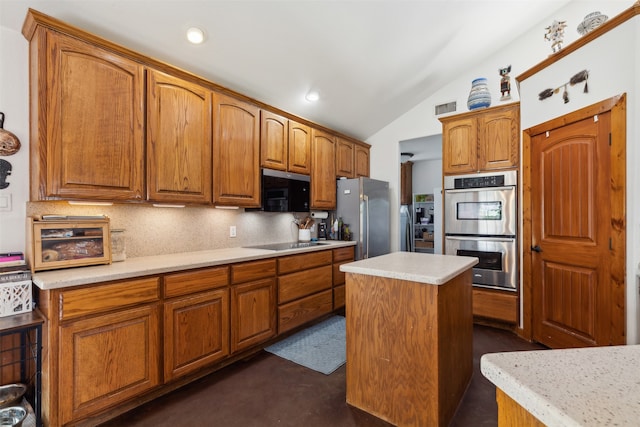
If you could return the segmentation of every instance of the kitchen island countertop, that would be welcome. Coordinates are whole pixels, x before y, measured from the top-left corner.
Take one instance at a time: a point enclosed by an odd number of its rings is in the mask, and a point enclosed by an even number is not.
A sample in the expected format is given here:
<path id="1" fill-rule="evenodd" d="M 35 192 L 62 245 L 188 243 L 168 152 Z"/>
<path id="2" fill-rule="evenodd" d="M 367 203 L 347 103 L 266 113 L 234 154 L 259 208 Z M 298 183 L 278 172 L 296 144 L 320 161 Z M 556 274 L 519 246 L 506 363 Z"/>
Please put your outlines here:
<path id="1" fill-rule="evenodd" d="M 478 258 L 470 257 L 417 253 L 412 252 L 395 252 L 390 254 L 374 257 L 341 265 L 340 270 L 344 272 L 368 275 L 438 285 L 444 284 L 462 272 L 477 264 Z"/>
<path id="2" fill-rule="evenodd" d="M 550 426 L 637 426 L 640 418 L 640 345 L 628 345 L 585 348 L 532 351 L 486 354 L 481 357 L 481 373 L 514 401 L 543 423 Z"/>
<path id="3" fill-rule="evenodd" d="M 110 264 L 85 267 L 79 267 L 37 272 L 33 275 L 32 280 L 37 287 L 43 290 L 49 290 L 96 283 L 171 272 L 248 261 L 337 248 L 356 245 L 356 241 L 336 241 L 328 240 L 319 245 L 283 250 L 271 250 L 239 247 L 162 255 L 128 258 L 124 261 Z"/>

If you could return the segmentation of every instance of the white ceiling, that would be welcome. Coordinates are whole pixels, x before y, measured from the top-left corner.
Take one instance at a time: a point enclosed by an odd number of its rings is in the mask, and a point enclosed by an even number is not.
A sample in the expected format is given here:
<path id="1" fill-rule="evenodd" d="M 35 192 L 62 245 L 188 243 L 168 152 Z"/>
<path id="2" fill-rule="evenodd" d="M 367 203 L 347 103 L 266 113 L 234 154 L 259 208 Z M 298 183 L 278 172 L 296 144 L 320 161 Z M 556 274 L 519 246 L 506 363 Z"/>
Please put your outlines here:
<path id="1" fill-rule="evenodd" d="M 364 140 L 418 104 L 457 75 L 493 53 L 569 2 L 571 0 L 421 0 L 350 0 L 226 0 L 174 1 L 144 0 L 0 0 L 0 25 L 20 31 L 28 6 L 147 55 L 180 67 L 248 96 L 357 138 Z M 187 27 L 199 26 L 206 32 L 206 43 L 197 46 L 191 45 L 184 38 Z M 317 90 L 322 98 L 312 105 L 302 98 L 309 89 Z"/>

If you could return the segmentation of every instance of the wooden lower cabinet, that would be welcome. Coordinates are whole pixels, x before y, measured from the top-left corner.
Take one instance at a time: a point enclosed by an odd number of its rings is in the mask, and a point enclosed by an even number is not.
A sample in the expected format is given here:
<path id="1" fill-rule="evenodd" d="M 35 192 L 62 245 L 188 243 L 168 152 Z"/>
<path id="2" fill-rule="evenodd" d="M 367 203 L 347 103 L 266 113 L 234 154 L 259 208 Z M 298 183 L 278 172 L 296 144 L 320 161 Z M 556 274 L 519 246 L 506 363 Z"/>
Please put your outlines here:
<path id="1" fill-rule="evenodd" d="M 279 275 L 278 280 L 278 333 L 283 333 L 300 326 L 321 316 L 329 313 L 333 310 L 332 275 L 332 251 L 322 251 L 280 258 L 278 262 Z"/>
<path id="2" fill-rule="evenodd" d="M 225 358 L 229 355 L 229 292 L 228 288 L 223 288 L 178 298 L 165 302 L 164 307 L 164 378 L 165 382 L 184 376 L 210 364 Z"/>
<path id="3" fill-rule="evenodd" d="M 292 330 L 332 312 L 334 296 L 333 282 L 334 260 L 353 259 L 353 247 L 325 250 L 153 276 L 60 289 L 38 290 L 39 307 L 45 317 L 43 363 L 43 418 L 45 425 L 52 427 L 67 425 L 96 425 L 247 355 L 278 334 Z"/>
<path id="4" fill-rule="evenodd" d="M 355 249 L 352 245 L 351 247 L 346 247 L 333 250 L 333 309 L 339 309 L 345 306 L 345 273 L 340 271 L 340 266 L 343 264 L 354 261 L 354 255 Z"/>
<path id="5" fill-rule="evenodd" d="M 473 313 L 474 317 L 484 318 L 512 324 L 517 323 L 518 317 L 518 298 L 517 294 L 512 292 L 477 288 L 473 287 Z"/>
<path id="6" fill-rule="evenodd" d="M 231 352 L 234 353 L 257 345 L 275 336 L 277 332 L 276 319 L 276 259 L 270 259 L 239 264 L 232 266 L 232 281 L 240 284 L 234 284 L 231 289 Z"/>
<path id="7" fill-rule="evenodd" d="M 160 383 L 159 367 L 159 308 L 157 304 L 145 306 L 71 322 L 60 327 L 60 342 L 58 355 L 60 370 L 59 402 L 61 423 L 65 424 L 75 419 L 81 418 L 129 399 L 155 387 Z"/>

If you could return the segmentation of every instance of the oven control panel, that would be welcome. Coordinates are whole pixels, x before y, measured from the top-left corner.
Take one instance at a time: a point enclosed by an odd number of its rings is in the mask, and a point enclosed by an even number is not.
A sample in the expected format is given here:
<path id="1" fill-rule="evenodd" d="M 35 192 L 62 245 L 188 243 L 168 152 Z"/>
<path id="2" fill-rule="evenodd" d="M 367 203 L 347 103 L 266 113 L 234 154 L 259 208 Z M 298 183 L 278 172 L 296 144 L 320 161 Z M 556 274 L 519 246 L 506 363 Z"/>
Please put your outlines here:
<path id="1" fill-rule="evenodd" d="M 444 177 L 444 189 L 472 189 L 498 187 L 517 186 L 517 171 L 513 170 L 506 171 L 489 173 L 482 173 Z"/>

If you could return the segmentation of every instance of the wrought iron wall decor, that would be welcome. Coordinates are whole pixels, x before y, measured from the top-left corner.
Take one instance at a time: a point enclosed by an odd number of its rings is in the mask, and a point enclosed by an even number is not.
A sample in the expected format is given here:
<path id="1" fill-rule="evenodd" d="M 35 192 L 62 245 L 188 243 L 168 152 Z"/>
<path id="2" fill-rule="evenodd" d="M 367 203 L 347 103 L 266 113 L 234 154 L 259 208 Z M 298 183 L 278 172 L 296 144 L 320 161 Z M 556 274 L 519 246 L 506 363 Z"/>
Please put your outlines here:
<path id="1" fill-rule="evenodd" d="M 583 93 L 588 93 L 588 85 L 587 81 L 589 76 L 588 70 L 583 70 L 571 77 L 569 81 L 561 85 L 554 89 L 546 89 L 539 93 L 539 100 L 543 100 L 548 98 L 555 94 L 559 93 L 561 88 L 563 91 L 562 97 L 565 104 L 569 102 L 569 97 L 567 89 L 567 85 L 573 86 L 584 81 L 585 82 L 584 86 Z"/>

